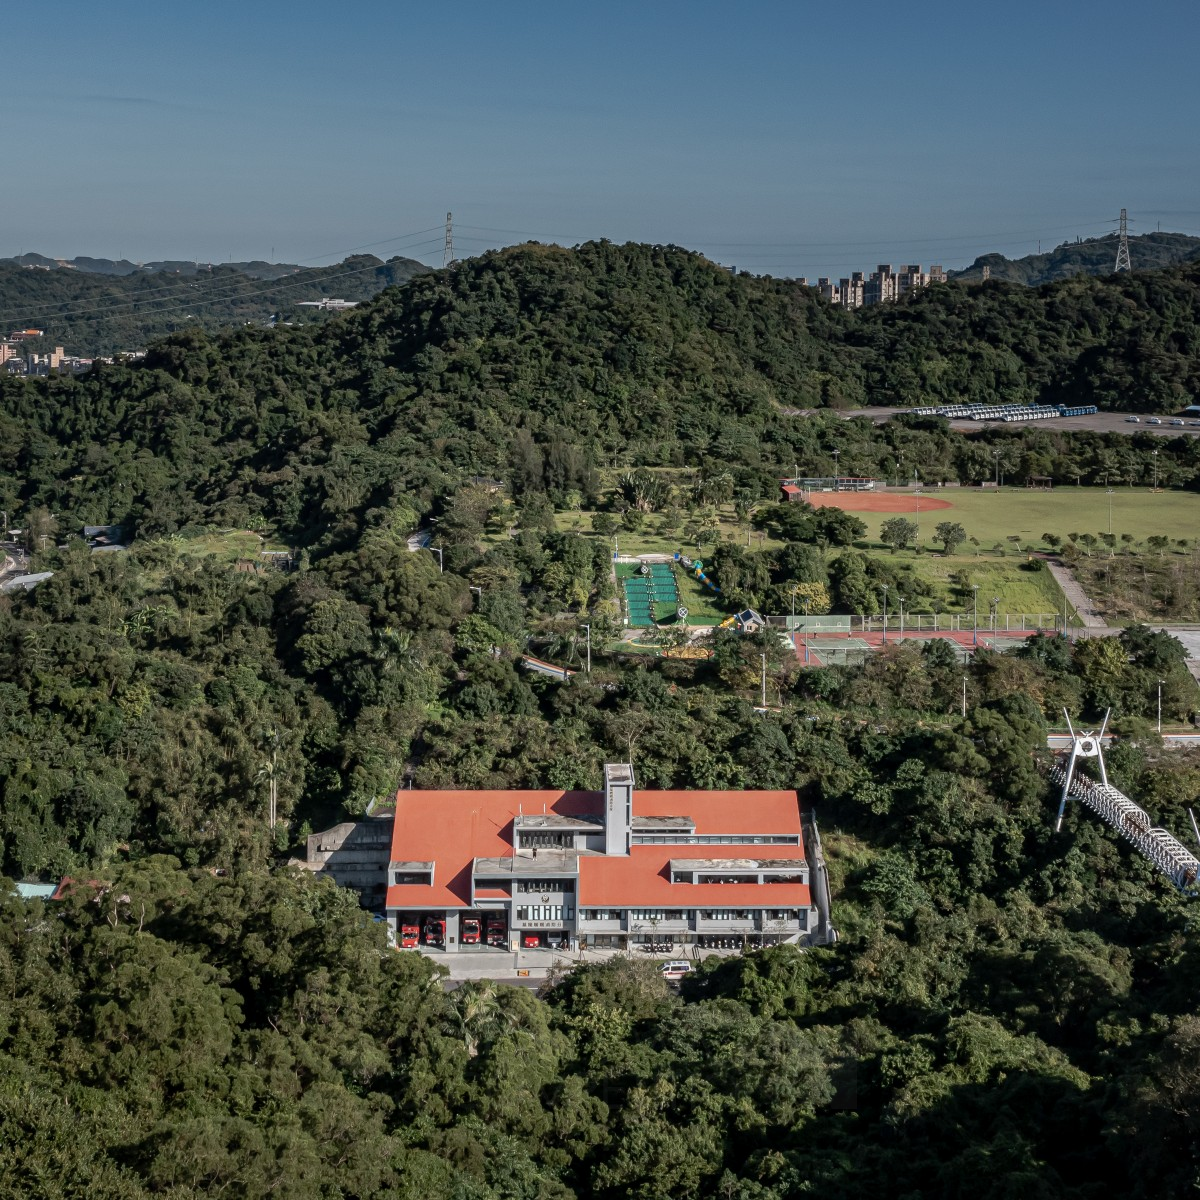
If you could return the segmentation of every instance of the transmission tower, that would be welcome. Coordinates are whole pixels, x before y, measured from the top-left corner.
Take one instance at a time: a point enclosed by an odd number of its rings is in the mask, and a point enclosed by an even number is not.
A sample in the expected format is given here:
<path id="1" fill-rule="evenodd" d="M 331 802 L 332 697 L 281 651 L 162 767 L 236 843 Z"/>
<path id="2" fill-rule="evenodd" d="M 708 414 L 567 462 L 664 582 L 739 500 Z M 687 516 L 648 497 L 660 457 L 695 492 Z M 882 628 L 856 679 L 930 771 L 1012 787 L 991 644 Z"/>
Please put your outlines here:
<path id="1" fill-rule="evenodd" d="M 1119 241 L 1114 272 L 1131 271 L 1131 267 L 1128 243 L 1127 228 L 1127 210 L 1123 207 L 1120 211 L 1119 230 Z"/>
<path id="2" fill-rule="evenodd" d="M 446 217 L 444 250 L 443 261 L 443 267 L 447 267 L 455 261 L 452 232 L 452 212 L 447 212 Z"/>

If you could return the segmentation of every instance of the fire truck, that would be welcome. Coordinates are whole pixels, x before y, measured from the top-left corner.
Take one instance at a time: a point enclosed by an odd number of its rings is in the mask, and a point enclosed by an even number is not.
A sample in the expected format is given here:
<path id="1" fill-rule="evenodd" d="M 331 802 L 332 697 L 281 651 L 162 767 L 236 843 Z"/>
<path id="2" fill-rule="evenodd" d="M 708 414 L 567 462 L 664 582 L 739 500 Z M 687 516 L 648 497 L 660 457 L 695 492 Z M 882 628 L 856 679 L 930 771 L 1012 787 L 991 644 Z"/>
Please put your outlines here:
<path id="1" fill-rule="evenodd" d="M 424 941 L 427 946 L 444 947 L 446 936 L 446 923 L 444 919 L 427 917 L 425 921 L 423 931 Z"/>
<path id="2" fill-rule="evenodd" d="M 414 948 L 418 946 L 420 938 L 420 930 L 418 925 L 414 923 L 406 921 L 401 924 L 398 942 L 402 948 Z"/>
<path id="3" fill-rule="evenodd" d="M 467 917 L 462 919 L 460 935 L 461 943 L 465 945 L 476 945 L 480 943 L 481 937 L 481 920 L 477 917 Z"/>
<path id="4" fill-rule="evenodd" d="M 505 915 L 501 913 L 489 913 L 486 917 L 486 941 L 489 946 L 505 948 L 507 944 L 507 924 Z"/>

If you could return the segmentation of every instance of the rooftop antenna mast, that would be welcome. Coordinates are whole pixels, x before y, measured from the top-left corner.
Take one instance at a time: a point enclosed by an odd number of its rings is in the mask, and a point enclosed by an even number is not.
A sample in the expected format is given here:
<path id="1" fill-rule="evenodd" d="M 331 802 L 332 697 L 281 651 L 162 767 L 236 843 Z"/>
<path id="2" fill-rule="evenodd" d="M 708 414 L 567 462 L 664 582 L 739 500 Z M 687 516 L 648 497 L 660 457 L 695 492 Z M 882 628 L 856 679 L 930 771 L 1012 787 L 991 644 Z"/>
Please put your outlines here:
<path id="1" fill-rule="evenodd" d="M 1120 211 L 1119 226 L 1119 241 L 1114 272 L 1131 272 L 1127 230 L 1127 210 L 1123 207 Z"/>
<path id="2" fill-rule="evenodd" d="M 1069 716 L 1064 709 L 1071 741 L 1070 755 L 1065 765 L 1060 761 L 1051 772 L 1051 780 L 1063 784 L 1055 828 L 1059 832 L 1068 799 L 1075 799 L 1088 807 L 1126 839 L 1186 895 L 1200 896 L 1200 861 L 1166 830 L 1154 827 L 1150 818 L 1141 808 L 1108 782 L 1102 744 L 1109 717 L 1107 712 L 1100 733 L 1073 730 Z M 1075 770 L 1082 758 L 1096 758 L 1102 781 L 1098 784 Z M 1200 833 L 1193 815 L 1192 822 L 1200 842 Z"/>
<path id="3" fill-rule="evenodd" d="M 443 267 L 447 267 L 453 264 L 455 260 L 452 232 L 452 212 L 448 211 L 446 215 L 445 234 L 443 261 Z"/>

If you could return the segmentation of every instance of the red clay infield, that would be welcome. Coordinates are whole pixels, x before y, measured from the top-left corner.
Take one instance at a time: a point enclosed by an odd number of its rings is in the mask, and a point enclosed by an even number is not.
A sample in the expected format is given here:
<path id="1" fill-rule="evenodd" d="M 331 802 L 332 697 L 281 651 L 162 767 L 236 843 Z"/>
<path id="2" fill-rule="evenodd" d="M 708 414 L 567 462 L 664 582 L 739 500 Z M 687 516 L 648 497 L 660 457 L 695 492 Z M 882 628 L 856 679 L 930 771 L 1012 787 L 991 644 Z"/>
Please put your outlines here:
<path id="1" fill-rule="evenodd" d="M 950 502 L 923 495 L 919 498 L 911 495 L 864 492 L 816 492 L 806 494 L 804 499 L 813 506 L 832 506 L 851 511 L 889 512 L 893 513 L 937 510 L 954 507 Z"/>

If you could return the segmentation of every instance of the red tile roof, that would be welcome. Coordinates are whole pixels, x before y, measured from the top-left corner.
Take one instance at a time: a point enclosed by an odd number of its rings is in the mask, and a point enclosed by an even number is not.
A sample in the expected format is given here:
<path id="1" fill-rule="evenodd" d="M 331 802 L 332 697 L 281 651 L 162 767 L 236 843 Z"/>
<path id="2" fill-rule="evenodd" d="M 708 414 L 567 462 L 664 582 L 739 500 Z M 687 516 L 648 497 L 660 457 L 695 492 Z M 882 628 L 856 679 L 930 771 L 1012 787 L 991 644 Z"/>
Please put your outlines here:
<path id="1" fill-rule="evenodd" d="M 804 859 L 799 804 L 795 791 L 733 791 L 635 790 L 633 800 L 634 816 L 691 816 L 699 835 L 797 835 L 798 845 L 726 844 L 633 846 L 630 856 L 581 855 L 578 903 L 583 906 L 646 905 L 693 906 L 697 904 L 802 907 L 810 903 L 808 886 L 795 884 L 671 884 L 668 865 L 671 858 L 739 858 Z M 603 797 L 596 792 L 401 790 L 397 795 L 391 854 L 392 861 L 435 861 L 434 885 L 390 885 L 387 890 L 387 908 L 422 907 L 467 908 L 469 903 L 473 859 L 505 857 L 512 852 L 512 819 L 521 812 L 531 816 L 545 811 L 567 816 L 602 813 Z"/>

